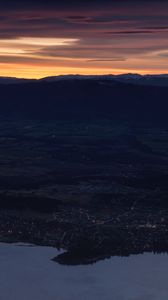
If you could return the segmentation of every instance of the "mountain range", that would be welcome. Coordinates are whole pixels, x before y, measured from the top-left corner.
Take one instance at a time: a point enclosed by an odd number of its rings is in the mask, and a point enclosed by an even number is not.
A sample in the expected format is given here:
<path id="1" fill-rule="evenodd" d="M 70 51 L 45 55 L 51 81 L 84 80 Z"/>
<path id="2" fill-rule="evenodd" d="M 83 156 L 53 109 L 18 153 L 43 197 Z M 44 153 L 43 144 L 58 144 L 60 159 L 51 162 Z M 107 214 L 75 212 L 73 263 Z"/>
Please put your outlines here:
<path id="1" fill-rule="evenodd" d="M 117 80 L 111 76 L 72 76 L 51 77 L 38 80 L 6 79 L 6 83 L 4 78 L 0 85 L 0 117 L 32 118 L 63 119 L 95 119 L 99 118 L 107 119 L 111 119 L 123 122 L 162 122 L 168 123 L 167 117 L 168 107 L 168 86 L 164 86 L 148 84 L 138 84 L 142 80 L 147 80 L 148 77 L 138 77 L 139 75 L 118 76 Z M 168 82 L 168 76 L 161 75 L 159 78 Z M 152 75 L 148 82 L 155 79 Z"/>
<path id="2" fill-rule="evenodd" d="M 148 75 L 144 75 L 128 73 L 129 74 L 111 75 L 112 74 L 106 75 L 68 75 L 52 76 L 39 79 L 29 79 L 10 77 L 0 77 L 0 84 L 17 84 L 29 82 L 35 82 L 39 81 L 46 82 L 52 82 L 66 80 L 100 80 L 107 81 L 111 80 L 113 81 L 124 82 L 133 84 L 144 85 L 164 86 L 168 86 L 168 74 Z"/>

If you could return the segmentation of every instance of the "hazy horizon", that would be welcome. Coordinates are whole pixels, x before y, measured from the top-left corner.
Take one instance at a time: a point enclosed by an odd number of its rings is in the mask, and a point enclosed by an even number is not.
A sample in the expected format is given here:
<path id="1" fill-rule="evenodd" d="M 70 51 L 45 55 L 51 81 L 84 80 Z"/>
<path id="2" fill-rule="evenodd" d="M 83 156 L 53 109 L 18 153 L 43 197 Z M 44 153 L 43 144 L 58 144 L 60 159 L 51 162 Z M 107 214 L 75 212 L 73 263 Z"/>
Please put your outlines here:
<path id="1" fill-rule="evenodd" d="M 166 73 L 152 73 L 145 73 L 147 74 L 135 73 L 130 72 L 128 73 L 116 73 L 118 74 L 111 73 L 93 74 L 89 74 L 71 73 L 59 74 L 44 76 L 46 77 L 32 77 L 12 76 L 1 76 L 0 74 L 0 78 L 22 79 L 35 80 L 37 79 L 38 80 L 46 78 L 55 77 L 78 76 L 84 77 L 87 76 L 106 76 L 120 76 L 135 75 L 144 77 L 147 76 L 168 76 L 168 72 Z"/>

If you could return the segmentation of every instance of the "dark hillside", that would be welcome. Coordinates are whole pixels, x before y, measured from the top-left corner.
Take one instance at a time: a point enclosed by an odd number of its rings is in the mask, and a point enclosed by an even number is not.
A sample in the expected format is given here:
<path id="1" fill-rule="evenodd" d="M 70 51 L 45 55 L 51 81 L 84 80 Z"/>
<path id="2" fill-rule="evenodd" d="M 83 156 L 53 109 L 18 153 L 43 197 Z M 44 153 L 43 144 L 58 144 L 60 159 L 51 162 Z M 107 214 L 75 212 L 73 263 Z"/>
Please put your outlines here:
<path id="1" fill-rule="evenodd" d="M 1 116 L 26 118 L 59 118 L 64 119 L 79 118 L 98 118 L 102 117 L 118 119 L 130 120 L 134 121 L 138 120 L 142 121 L 167 121 L 168 101 L 168 87 L 141 86 L 123 83 L 118 83 L 114 81 L 108 81 L 84 80 L 69 80 L 53 82 L 34 82 L 20 84 L 0 85 L 0 106 Z"/>

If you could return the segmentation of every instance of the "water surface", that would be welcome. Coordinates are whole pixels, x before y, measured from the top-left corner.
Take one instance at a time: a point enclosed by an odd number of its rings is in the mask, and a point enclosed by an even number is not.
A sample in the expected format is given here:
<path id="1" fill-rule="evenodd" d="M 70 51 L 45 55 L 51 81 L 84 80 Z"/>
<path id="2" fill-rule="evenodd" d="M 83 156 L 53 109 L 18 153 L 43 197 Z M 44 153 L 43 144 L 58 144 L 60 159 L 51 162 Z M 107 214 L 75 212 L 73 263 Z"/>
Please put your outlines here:
<path id="1" fill-rule="evenodd" d="M 16 245 L 0 244 L 0 299 L 7 300 L 100 300 L 168 300 L 168 255 L 164 254 L 157 255 L 151 254 L 137 255 L 133 255 L 127 258 L 114 257 L 110 259 L 99 262 L 93 265 L 85 266 L 62 266 L 50 260 L 59 253 L 56 249 L 47 247 L 30 247 L 27 245 L 20 246 Z"/>

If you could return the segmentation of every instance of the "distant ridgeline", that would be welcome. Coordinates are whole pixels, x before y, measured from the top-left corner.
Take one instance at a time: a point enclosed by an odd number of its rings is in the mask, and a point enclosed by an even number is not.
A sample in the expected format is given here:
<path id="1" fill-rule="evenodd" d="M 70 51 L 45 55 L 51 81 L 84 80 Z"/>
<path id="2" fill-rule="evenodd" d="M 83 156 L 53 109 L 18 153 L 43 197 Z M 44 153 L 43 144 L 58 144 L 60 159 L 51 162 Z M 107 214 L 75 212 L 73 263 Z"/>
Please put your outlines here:
<path id="1" fill-rule="evenodd" d="M 66 119 L 80 119 L 107 118 L 120 121 L 139 122 L 168 122 L 167 116 L 168 108 L 168 86 L 166 86 L 166 81 L 168 84 L 168 77 L 158 77 L 154 76 L 149 78 L 140 76 L 130 75 L 117 77 L 108 75 L 110 76 L 66 76 L 42 79 L 43 80 L 25 80 L 0 78 L 0 117 L 35 118 L 41 119 L 46 118 L 53 119 L 57 118 Z"/>

